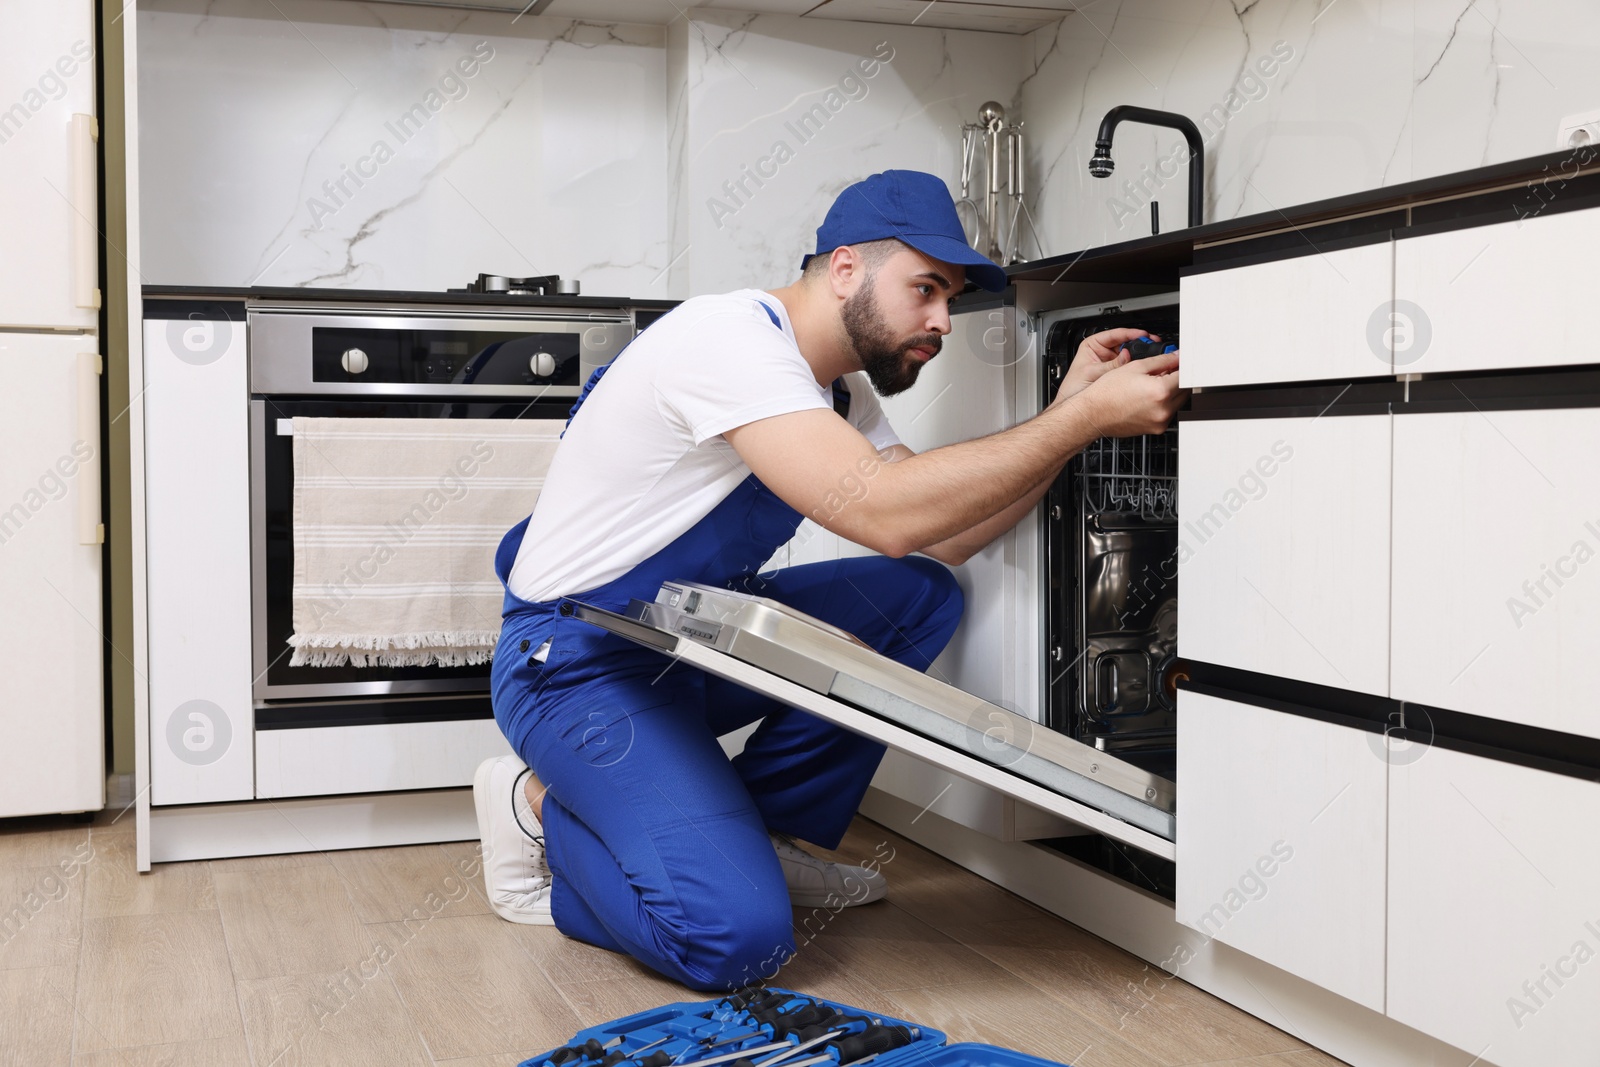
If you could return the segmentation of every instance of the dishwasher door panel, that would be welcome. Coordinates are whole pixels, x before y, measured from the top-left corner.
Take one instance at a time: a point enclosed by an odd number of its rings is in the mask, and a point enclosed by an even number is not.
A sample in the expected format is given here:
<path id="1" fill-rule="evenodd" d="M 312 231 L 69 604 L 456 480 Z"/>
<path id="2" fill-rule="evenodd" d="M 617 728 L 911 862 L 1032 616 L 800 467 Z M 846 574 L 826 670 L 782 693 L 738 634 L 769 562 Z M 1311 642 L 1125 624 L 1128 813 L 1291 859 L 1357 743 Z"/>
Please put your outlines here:
<path id="1" fill-rule="evenodd" d="M 1174 856 L 1173 784 L 876 653 L 852 636 L 770 600 L 689 583 L 667 583 L 653 604 L 635 600 L 623 615 L 567 599 L 561 608 L 582 620 L 889 746 L 1030 806 L 1169 860 Z"/>

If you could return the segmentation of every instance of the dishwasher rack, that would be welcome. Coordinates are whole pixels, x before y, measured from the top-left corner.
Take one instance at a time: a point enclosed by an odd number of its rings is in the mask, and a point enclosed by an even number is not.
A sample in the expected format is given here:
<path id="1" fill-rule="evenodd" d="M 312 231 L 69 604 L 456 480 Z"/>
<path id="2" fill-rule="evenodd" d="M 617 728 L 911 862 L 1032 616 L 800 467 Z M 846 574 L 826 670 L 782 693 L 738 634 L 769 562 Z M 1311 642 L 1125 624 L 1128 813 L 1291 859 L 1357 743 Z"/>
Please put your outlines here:
<path id="1" fill-rule="evenodd" d="M 1177 430 L 1170 426 L 1164 433 L 1127 439 L 1101 438 L 1090 444 L 1079 457 L 1079 506 L 1085 515 L 1131 514 L 1152 522 L 1177 522 Z"/>

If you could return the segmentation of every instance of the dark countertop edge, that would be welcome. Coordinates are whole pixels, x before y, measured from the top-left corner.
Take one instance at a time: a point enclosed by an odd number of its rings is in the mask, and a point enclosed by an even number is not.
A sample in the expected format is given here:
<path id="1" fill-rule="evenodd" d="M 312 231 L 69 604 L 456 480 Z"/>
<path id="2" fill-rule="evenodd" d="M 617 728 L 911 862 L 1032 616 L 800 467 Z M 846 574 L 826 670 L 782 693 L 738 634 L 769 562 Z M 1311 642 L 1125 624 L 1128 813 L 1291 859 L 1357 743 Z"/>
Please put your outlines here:
<path id="1" fill-rule="evenodd" d="M 141 287 L 144 299 L 214 299 L 295 302 L 342 302 L 376 304 L 479 305 L 497 307 L 549 307 L 670 309 L 681 301 L 576 295 L 522 296 L 452 292 L 371 290 L 287 287 L 226 287 L 156 284 L 147 284 Z"/>
<path id="2" fill-rule="evenodd" d="M 1349 194 L 1121 242 L 1098 246 L 1006 268 L 1011 282 L 1073 280 L 1067 276 L 1074 265 L 1108 257 L 1133 256 L 1160 250 L 1173 252 L 1187 245 L 1192 253 L 1194 246 L 1336 220 L 1356 215 L 1398 209 L 1521 182 L 1532 185 L 1545 178 L 1567 178 L 1592 171 L 1600 162 L 1600 147 L 1585 146 Z"/>

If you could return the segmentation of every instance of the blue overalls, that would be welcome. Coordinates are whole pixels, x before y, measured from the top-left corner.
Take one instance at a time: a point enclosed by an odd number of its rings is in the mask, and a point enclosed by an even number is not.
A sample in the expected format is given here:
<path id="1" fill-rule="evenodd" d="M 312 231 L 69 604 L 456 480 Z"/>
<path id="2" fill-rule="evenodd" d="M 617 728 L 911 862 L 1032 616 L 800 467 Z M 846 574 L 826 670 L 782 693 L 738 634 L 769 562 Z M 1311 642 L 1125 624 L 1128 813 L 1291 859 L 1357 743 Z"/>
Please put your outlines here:
<path id="1" fill-rule="evenodd" d="M 884 749 L 878 744 L 558 612 L 557 601 L 528 603 L 506 589 L 503 627 L 492 668 L 492 704 L 502 732 L 547 788 L 542 814 L 554 922 L 564 934 L 637 958 L 663 974 L 695 989 L 727 989 L 768 976 L 793 953 L 792 912 L 768 829 L 836 848 L 859 805 Z M 751 475 L 689 531 L 618 579 L 573 596 L 592 605 L 622 612 L 631 599 L 653 600 L 662 581 L 685 580 L 757 592 L 847 630 L 897 661 L 925 671 L 951 637 L 961 616 L 962 596 L 951 572 L 930 558 L 859 557 L 792 567 L 752 580 L 765 560 L 791 539 L 802 517 Z M 496 573 L 505 584 L 530 520 L 524 519 L 505 535 L 495 556 Z M 716 738 L 761 719 L 741 754 L 729 761 Z M 544 663 L 531 656 L 548 639 L 551 643 Z"/>

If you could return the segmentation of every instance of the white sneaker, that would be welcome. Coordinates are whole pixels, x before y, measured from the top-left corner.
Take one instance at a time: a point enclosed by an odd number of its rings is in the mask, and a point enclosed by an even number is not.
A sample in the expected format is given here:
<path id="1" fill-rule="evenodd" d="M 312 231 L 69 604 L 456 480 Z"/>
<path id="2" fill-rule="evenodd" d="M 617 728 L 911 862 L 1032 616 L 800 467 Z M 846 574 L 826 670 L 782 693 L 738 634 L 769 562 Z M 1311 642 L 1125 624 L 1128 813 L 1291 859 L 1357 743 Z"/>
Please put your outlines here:
<path id="1" fill-rule="evenodd" d="M 551 874 L 546 863 L 541 824 L 531 810 L 523 787 L 530 770 L 517 756 L 510 754 L 482 762 L 475 773 L 473 791 L 480 836 L 485 883 L 489 903 L 495 912 L 510 922 L 533 925 L 553 925 L 550 902 Z"/>
<path id="2" fill-rule="evenodd" d="M 768 832 L 782 867 L 792 905 L 799 907 L 851 907 L 879 900 L 887 894 L 887 883 L 882 874 L 872 869 L 826 861 L 810 854 L 796 845 L 794 839 L 785 835 Z"/>

